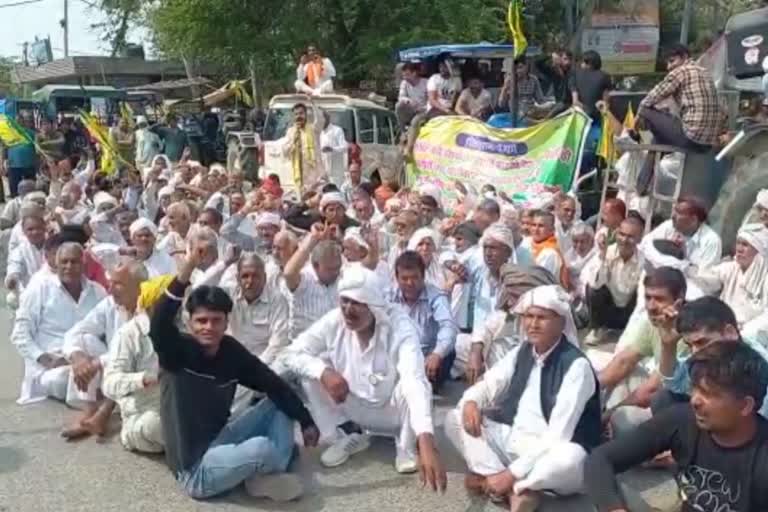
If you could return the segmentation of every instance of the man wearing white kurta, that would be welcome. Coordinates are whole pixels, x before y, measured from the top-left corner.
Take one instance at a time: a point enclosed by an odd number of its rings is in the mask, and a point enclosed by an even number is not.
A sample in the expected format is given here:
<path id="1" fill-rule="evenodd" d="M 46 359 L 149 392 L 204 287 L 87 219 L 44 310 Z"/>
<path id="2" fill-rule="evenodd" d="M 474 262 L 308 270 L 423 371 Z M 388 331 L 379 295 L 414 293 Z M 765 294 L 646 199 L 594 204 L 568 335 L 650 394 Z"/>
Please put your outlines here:
<path id="1" fill-rule="evenodd" d="M 89 313 L 106 295 L 106 291 L 98 284 L 85 278 L 83 274 L 83 248 L 76 243 L 65 243 L 59 247 L 56 258 L 57 274 L 33 280 L 21 296 L 11 339 L 25 363 L 25 374 L 18 403 L 23 405 L 52 397 L 62 400 L 66 398 L 70 369 L 69 363 L 63 356 L 62 349 L 66 332 Z"/>
<path id="2" fill-rule="evenodd" d="M 559 286 L 550 285 L 532 289 L 523 295 L 515 308 L 515 313 L 522 315 L 526 333 L 526 340 L 486 373 L 484 378 L 466 391 L 457 408 L 447 414 L 445 422 L 446 434 L 466 460 L 470 473 L 465 482 L 469 490 L 507 500 L 511 511 L 528 510 L 538 501 L 538 491 L 551 490 L 563 495 L 580 492 L 583 482 L 583 462 L 591 448 L 600 443 L 600 406 L 597 380 L 588 359 L 576 346 L 577 334 L 571 313 L 568 294 Z"/>
<path id="3" fill-rule="evenodd" d="M 340 127 L 331 123 L 330 115 L 327 111 L 323 111 L 324 122 L 323 129 L 320 134 L 320 142 L 324 167 L 331 181 L 338 186 L 343 185 L 345 178 L 345 171 L 347 167 L 347 152 L 348 146 L 343 129 Z"/>
<path id="4" fill-rule="evenodd" d="M 158 230 L 156 224 L 145 218 L 139 218 L 132 223 L 129 229 L 132 246 L 136 249 L 136 257 L 143 263 L 146 268 L 150 278 L 170 274 L 175 274 L 177 267 L 176 262 L 172 256 L 165 251 L 156 248 L 155 245 L 157 241 Z"/>
<path id="5" fill-rule="evenodd" d="M 352 455 L 368 448 L 370 441 L 367 432 L 394 435 L 396 440 L 396 470 L 401 473 L 427 470 L 427 481 L 438 479 L 444 487 L 445 474 L 438 459 L 435 447 L 431 409 L 431 388 L 425 374 L 424 363 L 416 327 L 405 312 L 387 304 L 379 288 L 379 280 L 375 273 L 359 265 L 355 265 L 346 270 L 339 284 L 340 306 L 325 315 L 300 336 L 285 352 L 285 361 L 289 368 L 301 377 L 302 386 L 307 395 L 310 409 L 325 442 L 333 443 L 320 457 L 324 465 L 330 467 L 342 465 Z"/>
<path id="6" fill-rule="evenodd" d="M 45 240 L 46 223 L 42 217 L 36 214 L 23 217 L 21 221 L 25 236 L 19 244 L 9 253 L 5 281 L 5 285 L 9 290 L 19 293 L 28 285 L 31 278 L 42 266 L 44 262 L 44 254 L 43 247 Z"/>
<path id="7" fill-rule="evenodd" d="M 66 333 L 62 350 L 64 356 L 70 363 L 71 369 L 66 401 L 71 406 L 83 409 L 83 415 L 61 434 L 68 439 L 95 433 L 103 433 L 114 407 L 114 402 L 101 396 L 102 372 L 108 361 L 109 346 L 116 331 L 134 316 L 141 281 L 147 280 L 147 271 L 140 263 L 132 261 L 120 265 L 110 273 L 110 295 L 106 297 L 81 320 Z"/>

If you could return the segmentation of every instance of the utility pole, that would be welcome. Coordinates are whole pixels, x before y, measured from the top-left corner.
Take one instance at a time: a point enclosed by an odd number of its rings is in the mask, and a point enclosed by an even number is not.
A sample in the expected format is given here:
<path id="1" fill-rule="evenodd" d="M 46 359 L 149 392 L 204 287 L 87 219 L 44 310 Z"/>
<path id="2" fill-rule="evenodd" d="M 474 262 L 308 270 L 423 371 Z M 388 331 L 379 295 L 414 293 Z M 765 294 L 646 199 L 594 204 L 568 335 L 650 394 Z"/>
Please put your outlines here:
<path id="1" fill-rule="evenodd" d="M 64 42 L 63 46 L 64 50 L 64 56 L 65 58 L 69 56 L 69 51 L 68 14 L 68 0 L 64 0 L 64 16 L 61 22 L 63 30 Z"/>
<path id="2" fill-rule="evenodd" d="M 693 15 L 693 0 L 685 0 L 684 6 L 684 10 L 682 16 L 680 39 L 680 43 L 683 45 L 688 45 L 689 33 L 692 19 Z"/>

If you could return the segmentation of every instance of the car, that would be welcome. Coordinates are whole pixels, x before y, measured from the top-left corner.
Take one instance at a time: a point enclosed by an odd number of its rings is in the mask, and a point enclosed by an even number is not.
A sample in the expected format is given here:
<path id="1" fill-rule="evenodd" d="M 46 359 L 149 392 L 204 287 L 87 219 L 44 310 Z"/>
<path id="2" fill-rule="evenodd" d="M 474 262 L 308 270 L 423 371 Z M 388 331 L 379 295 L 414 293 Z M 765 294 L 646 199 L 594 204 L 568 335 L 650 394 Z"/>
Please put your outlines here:
<path id="1" fill-rule="evenodd" d="M 299 102 L 309 106 L 311 101 L 321 109 L 330 114 L 331 122 L 343 129 L 347 142 L 359 146 L 361 150 L 363 176 L 369 179 L 377 175 L 380 180 L 388 182 L 396 182 L 400 181 L 401 154 L 398 144 L 398 125 L 394 112 L 375 102 L 338 94 L 315 96 L 311 98 L 302 94 L 285 94 L 272 97 L 266 115 L 262 134 L 263 148 L 263 161 L 259 171 L 261 178 L 271 174 L 278 175 L 285 189 L 294 190 L 291 161 L 283 152 L 284 138 L 289 127 L 293 122 L 292 108 Z M 312 109 L 308 108 L 309 122 L 313 122 Z"/>

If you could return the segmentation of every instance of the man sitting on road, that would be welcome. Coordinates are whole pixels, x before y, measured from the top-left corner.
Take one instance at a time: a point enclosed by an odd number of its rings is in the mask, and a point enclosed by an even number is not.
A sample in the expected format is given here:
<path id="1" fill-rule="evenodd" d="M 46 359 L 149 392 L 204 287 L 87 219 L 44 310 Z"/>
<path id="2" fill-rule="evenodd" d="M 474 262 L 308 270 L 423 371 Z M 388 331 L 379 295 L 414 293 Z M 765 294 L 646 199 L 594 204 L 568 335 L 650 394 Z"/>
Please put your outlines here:
<path id="1" fill-rule="evenodd" d="M 558 242 L 555 231 L 555 216 L 551 213 L 539 210 L 533 214 L 533 219 L 531 225 L 531 247 L 535 265 L 542 267 L 548 270 L 557 278 L 559 282 L 566 290 L 570 290 L 571 286 L 569 271 Z"/>
<path id="2" fill-rule="evenodd" d="M 180 271 L 156 306 L 150 325 L 150 336 L 163 371 L 160 380 L 162 388 L 161 418 L 166 445 L 166 462 L 184 491 L 193 498 L 203 499 L 219 495 L 245 482 L 246 491 L 253 496 L 270 498 L 277 501 L 289 501 L 302 495 L 301 483 L 295 475 L 285 473 L 294 452 L 294 419 L 301 424 L 305 445 L 312 446 L 317 442 L 318 432 L 308 411 L 290 387 L 234 338 L 225 334 L 233 302 L 220 287 L 202 286 L 194 289 L 186 299 L 185 308 L 190 317 L 187 323 L 188 333 L 182 333 L 176 325 L 176 318 L 193 271 L 204 256 L 203 250 L 189 252 Z M 230 420 L 230 412 L 237 383 L 268 395 L 234 420 Z"/>
<path id="3" fill-rule="evenodd" d="M 43 400 L 48 396 L 62 401 L 66 400 L 71 368 L 62 351 L 65 335 L 76 323 L 84 318 L 106 296 L 106 292 L 100 285 L 84 278 L 83 248 L 79 244 L 69 242 L 61 245 L 56 252 L 56 272 L 33 280 L 22 295 L 11 335 L 11 340 L 24 360 L 25 374 L 18 403 L 22 405 Z"/>
<path id="4" fill-rule="evenodd" d="M 625 512 L 629 510 L 618 488 L 615 476 L 669 450 L 677 464 L 676 479 L 683 503 L 682 512 L 726 510 L 751 511 L 768 510 L 768 422 L 757 413 L 765 400 L 768 383 L 768 363 L 744 343 L 715 342 L 696 353 L 687 365 L 692 385 L 691 404 L 678 404 L 663 411 L 635 429 L 628 436 L 618 438 L 595 449 L 587 460 L 584 469 L 587 493 L 600 512 Z"/>
<path id="5" fill-rule="evenodd" d="M 588 452 L 600 443 L 600 401 L 597 380 L 589 360 L 576 346 L 577 334 L 571 313 L 568 294 L 559 286 L 551 285 L 532 289 L 523 295 L 515 308 L 515 313 L 522 315 L 527 339 L 511 351 L 500 362 L 489 369 L 482 379 L 465 392 L 457 408 L 446 415 L 445 426 L 447 436 L 462 455 L 470 469 L 465 481 L 468 491 L 484 494 L 507 504 L 512 512 L 535 510 L 541 491 L 553 491 L 559 494 L 571 494 L 581 492 L 583 480 L 583 464 Z"/>
<path id="6" fill-rule="evenodd" d="M 432 392 L 424 370 L 424 363 L 417 330 L 407 314 L 399 307 L 390 307 L 380 292 L 377 274 L 359 265 L 355 265 L 346 270 L 339 284 L 340 306 L 326 314 L 293 342 L 284 355 L 285 364 L 301 377 L 303 387 L 324 441 L 332 444 L 321 456 L 321 462 L 328 467 L 341 466 L 352 455 L 368 448 L 370 443 L 368 432 L 396 435 L 396 470 L 400 473 L 421 472 L 422 480 L 434 489 L 445 490 L 446 474 L 438 456 L 433 430 L 431 403 Z"/>
<path id="7" fill-rule="evenodd" d="M 131 261 L 119 265 L 110 275 L 110 295 L 105 298 L 82 319 L 67 332 L 64 339 L 63 354 L 71 364 L 71 372 L 67 400 L 67 404 L 83 408 L 83 414 L 61 433 L 63 437 L 70 440 L 89 435 L 104 436 L 107 430 L 107 425 L 115 405 L 114 401 L 104 397 L 101 389 L 103 370 L 108 361 L 109 349 L 116 331 L 135 315 L 140 283 L 148 278 L 147 270 L 139 262 Z"/>

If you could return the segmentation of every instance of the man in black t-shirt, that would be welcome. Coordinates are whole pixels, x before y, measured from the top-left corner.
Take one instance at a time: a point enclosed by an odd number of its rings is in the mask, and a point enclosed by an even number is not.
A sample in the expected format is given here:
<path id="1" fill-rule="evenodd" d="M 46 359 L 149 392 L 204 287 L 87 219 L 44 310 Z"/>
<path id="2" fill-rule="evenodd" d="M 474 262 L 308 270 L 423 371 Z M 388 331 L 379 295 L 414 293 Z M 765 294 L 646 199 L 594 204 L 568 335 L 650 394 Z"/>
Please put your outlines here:
<path id="1" fill-rule="evenodd" d="M 155 309 L 149 333 L 160 363 L 161 413 L 167 464 L 186 493 L 197 500 L 223 494 L 243 482 L 249 495 L 283 501 L 299 498 L 303 488 L 297 476 L 285 472 L 294 452 L 294 419 L 300 423 L 305 446 L 316 446 L 319 433 L 310 414 L 290 386 L 234 338 L 225 334 L 233 304 L 224 290 L 217 287 L 201 286 L 193 290 L 186 301 L 188 333 L 182 333 L 176 325 L 176 316 L 192 273 L 204 257 L 205 249 L 194 247 Z M 230 419 L 230 412 L 237 384 L 265 393 L 267 397 L 245 411 L 235 420 Z"/>
<path id="2" fill-rule="evenodd" d="M 633 432 L 599 447 L 588 458 L 585 465 L 586 491 L 600 512 L 620 512 L 628 510 L 617 485 L 615 475 L 670 449 L 678 467 L 676 478 L 683 502 L 682 512 L 717 512 L 722 511 L 755 512 L 768 510 L 768 421 L 758 415 L 768 384 L 768 363 L 746 344 L 718 340 L 693 355 L 688 363 L 692 386 L 691 403 L 671 406 L 640 426 Z"/>
<path id="3" fill-rule="evenodd" d="M 580 69 L 573 72 L 571 76 L 570 88 L 574 105 L 581 108 L 596 122 L 600 122 L 601 118 L 600 113 L 596 106 L 598 101 L 609 102 L 609 94 L 612 88 L 611 77 L 601 70 L 602 64 L 600 55 L 594 51 L 586 51 L 583 56 Z"/>

